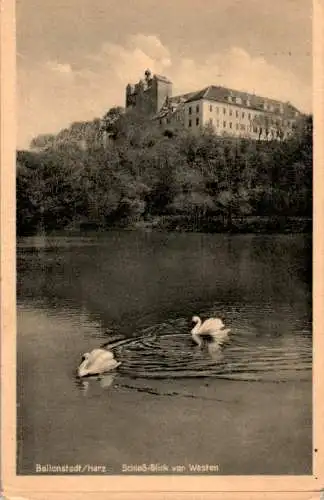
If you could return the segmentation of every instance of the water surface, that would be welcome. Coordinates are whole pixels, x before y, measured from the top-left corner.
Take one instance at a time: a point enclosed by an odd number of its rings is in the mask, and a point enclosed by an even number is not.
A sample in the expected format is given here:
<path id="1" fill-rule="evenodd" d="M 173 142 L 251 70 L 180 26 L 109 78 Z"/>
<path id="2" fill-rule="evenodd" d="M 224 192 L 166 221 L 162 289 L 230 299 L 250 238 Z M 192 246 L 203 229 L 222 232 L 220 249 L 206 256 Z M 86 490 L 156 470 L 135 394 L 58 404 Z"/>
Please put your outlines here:
<path id="1" fill-rule="evenodd" d="M 104 463 L 110 473 L 121 473 L 121 464 L 147 462 L 177 464 L 204 463 L 219 464 L 221 474 L 305 474 L 311 472 L 311 370 L 312 362 L 310 266 L 311 244 L 309 237 L 302 235 L 247 235 L 243 236 L 117 232 L 98 237 L 30 239 L 21 240 L 18 245 L 18 414 L 19 428 L 18 473 L 29 474 L 35 472 L 36 463 Z M 122 363 L 115 375 L 79 383 L 74 374 L 82 353 L 106 344 Z M 190 320 L 195 313 L 203 317 L 219 316 L 231 330 L 230 341 L 221 349 L 198 349 L 192 343 L 189 332 L 192 327 Z"/>

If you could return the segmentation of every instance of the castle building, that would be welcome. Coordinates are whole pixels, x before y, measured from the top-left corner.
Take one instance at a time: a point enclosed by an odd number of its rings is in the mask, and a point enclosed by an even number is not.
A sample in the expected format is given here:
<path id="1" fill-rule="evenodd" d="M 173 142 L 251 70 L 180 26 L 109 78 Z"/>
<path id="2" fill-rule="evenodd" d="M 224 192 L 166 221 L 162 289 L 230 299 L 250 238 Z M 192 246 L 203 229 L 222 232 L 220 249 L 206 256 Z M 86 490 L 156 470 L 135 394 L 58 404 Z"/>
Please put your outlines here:
<path id="1" fill-rule="evenodd" d="M 149 69 L 145 73 L 145 79 L 134 86 L 128 85 L 126 89 L 126 108 L 134 108 L 148 114 L 162 126 L 169 127 L 184 128 L 190 130 L 194 133 L 202 130 L 207 127 L 213 130 L 215 134 L 264 140 L 276 139 L 281 140 L 291 135 L 295 121 L 302 115 L 292 104 L 256 95 L 219 86 L 210 85 L 198 91 L 172 97 L 172 84 L 167 78 L 157 75 L 151 76 Z"/>
<path id="2" fill-rule="evenodd" d="M 126 108 L 133 108 L 150 115 L 155 115 L 161 110 L 163 106 L 172 95 L 172 83 L 166 77 L 158 75 L 152 76 L 150 70 L 145 70 L 145 78 L 140 80 L 136 85 L 128 84 L 126 88 Z"/>

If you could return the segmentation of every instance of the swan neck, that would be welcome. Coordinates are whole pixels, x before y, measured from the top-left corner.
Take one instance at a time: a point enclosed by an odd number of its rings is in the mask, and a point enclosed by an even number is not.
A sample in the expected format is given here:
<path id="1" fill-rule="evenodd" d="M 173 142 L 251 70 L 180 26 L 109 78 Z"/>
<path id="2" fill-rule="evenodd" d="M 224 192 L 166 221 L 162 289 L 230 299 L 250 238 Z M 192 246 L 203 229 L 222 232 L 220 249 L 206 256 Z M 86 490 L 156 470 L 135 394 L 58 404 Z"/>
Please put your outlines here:
<path id="1" fill-rule="evenodd" d="M 192 338 L 196 343 L 197 344 L 200 346 L 202 345 L 202 341 L 200 337 L 197 333 L 193 332 L 192 333 Z"/>
<path id="2" fill-rule="evenodd" d="M 202 324 L 201 318 L 197 317 L 197 321 L 195 326 L 192 330 L 192 334 L 194 335 L 198 333 Z"/>

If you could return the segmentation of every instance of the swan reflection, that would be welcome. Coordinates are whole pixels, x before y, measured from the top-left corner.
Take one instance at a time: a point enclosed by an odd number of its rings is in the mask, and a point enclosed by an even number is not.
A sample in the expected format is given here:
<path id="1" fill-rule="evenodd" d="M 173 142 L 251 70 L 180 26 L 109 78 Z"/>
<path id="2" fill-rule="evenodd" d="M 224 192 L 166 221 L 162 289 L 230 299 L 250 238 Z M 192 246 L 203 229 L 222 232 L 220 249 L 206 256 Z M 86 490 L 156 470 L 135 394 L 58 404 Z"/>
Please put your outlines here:
<path id="1" fill-rule="evenodd" d="M 211 359 L 216 363 L 221 363 L 224 359 L 224 354 L 222 348 L 222 346 L 217 343 L 209 343 L 207 347 L 208 353 Z"/>
<path id="2" fill-rule="evenodd" d="M 115 378 L 116 374 L 104 374 L 106 375 L 94 376 L 90 376 L 86 378 L 78 378 L 77 384 L 81 392 L 85 395 L 89 395 L 89 391 L 97 389 L 99 387 L 105 390 L 112 386 L 113 382 Z"/>

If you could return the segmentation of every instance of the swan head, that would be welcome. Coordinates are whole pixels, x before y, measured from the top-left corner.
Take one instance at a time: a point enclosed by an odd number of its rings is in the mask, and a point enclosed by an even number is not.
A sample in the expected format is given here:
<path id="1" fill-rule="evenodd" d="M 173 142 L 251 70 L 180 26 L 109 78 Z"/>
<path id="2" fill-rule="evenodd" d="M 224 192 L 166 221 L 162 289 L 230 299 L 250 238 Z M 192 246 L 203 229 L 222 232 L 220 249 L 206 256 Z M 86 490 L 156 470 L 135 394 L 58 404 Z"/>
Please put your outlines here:
<path id="1" fill-rule="evenodd" d="M 88 362 L 89 356 L 90 358 L 90 353 L 84 353 L 82 356 L 81 360 L 81 364 L 79 366 L 77 370 L 78 376 L 81 378 L 89 374 L 89 370 L 87 370 Z"/>
<path id="2" fill-rule="evenodd" d="M 195 323 L 199 323 L 201 321 L 199 317 L 200 316 L 193 316 L 192 318 L 192 322 Z"/>

